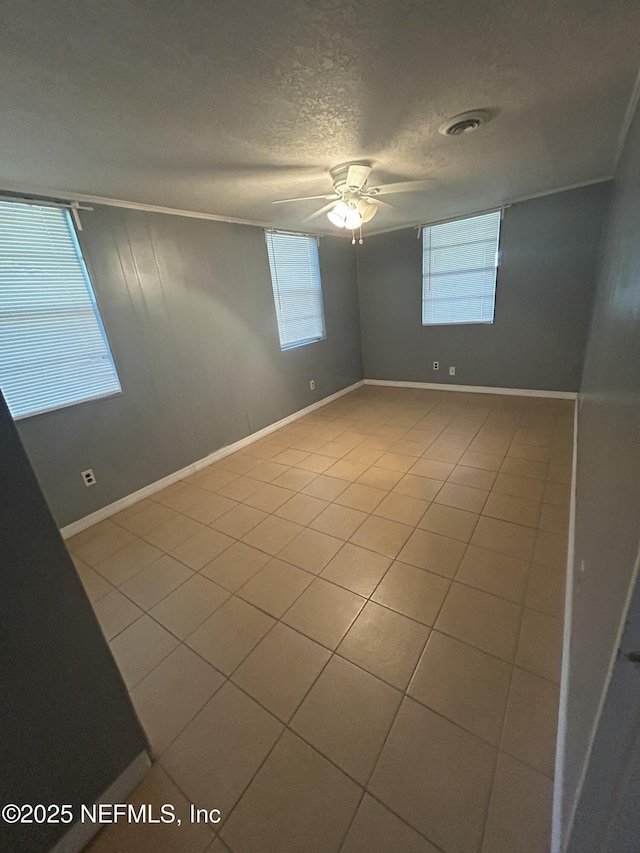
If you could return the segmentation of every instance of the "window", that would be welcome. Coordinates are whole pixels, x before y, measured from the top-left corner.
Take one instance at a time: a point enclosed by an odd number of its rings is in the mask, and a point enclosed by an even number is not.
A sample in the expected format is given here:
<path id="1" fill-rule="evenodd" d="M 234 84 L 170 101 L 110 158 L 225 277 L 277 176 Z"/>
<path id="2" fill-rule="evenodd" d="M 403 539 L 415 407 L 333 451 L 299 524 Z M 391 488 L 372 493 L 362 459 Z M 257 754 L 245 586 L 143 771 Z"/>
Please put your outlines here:
<path id="1" fill-rule="evenodd" d="M 429 325 L 493 323 L 501 211 L 486 214 L 435 225 L 423 228 L 423 260 L 422 325 Z"/>
<path id="2" fill-rule="evenodd" d="M 60 208 L 0 201 L 0 386 L 14 418 L 32 415 L 120 392 L 121 388 L 69 212 Z"/>
<path id="3" fill-rule="evenodd" d="M 266 232 L 266 238 L 277 319 L 281 347 L 283 350 L 325 339 L 325 330 L 317 241 L 315 237 L 277 232 Z"/>

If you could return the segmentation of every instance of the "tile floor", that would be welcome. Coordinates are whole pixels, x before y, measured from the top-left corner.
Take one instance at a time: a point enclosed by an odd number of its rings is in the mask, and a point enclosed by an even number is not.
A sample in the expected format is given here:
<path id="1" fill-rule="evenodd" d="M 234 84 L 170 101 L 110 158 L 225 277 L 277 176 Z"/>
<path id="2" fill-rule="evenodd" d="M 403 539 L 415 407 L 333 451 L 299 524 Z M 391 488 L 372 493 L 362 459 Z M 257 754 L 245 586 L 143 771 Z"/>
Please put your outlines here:
<path id="1" fill-rule="evenodd" d="M 220 826 L 115 826 L 104 830 L 91 846 L 92 851 L 193 851 L 197 853 L 548 853 L 561 640 L 572 435 L 572 402 L 555 400 L 365 386 L 74 537 L 68 544 L 157 759 L 131 801 L 173 804 L 186 815 L 187 803 L 223 812 Z"/>

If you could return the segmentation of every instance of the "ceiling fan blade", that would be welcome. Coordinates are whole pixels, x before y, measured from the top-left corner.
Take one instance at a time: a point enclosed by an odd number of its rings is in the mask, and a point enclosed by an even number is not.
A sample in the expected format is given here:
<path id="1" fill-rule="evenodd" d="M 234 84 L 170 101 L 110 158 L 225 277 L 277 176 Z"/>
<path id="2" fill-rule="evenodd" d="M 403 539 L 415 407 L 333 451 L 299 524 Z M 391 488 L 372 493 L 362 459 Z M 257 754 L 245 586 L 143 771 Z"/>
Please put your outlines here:
<path id="1" fill-rule="evenodd" d="M 380 199 L 377 195 L 375 196 L 370 196 L 366 194 L 363 194 L 362 197 L 368 200 L 376 205 L 380 207 L 385 207 L 391 209 L 395 209 L 395 205 L 393 205 Z"/>
<path id="2" fill-rule="evenodd" d="M 328 204 L 313 213 L 301 221 L 308 222 L 313 220 L 328 212 L 335 206 L 337 199 L 335 199 Z"/>
<path id="3" fill-rule="evenodd" d="M 430 188 L 433 180 L 428 179 L 417 181 L 410 181 L 381 185 L 377 187 L 367 188 L 367 192 L 375 197 L 388 194 L 408 192 L 424 190 Z"/>
<path id="4" fill-rule="evenodd" d="M 360 164 L 353 164 L 348 167 L 346 181 L 346 185 L 350 190 L 355 191 L 362 189 L 372 170 L 371 166 Z"/>
<path id="5" fill-rule="evenodd" d="M 334 194 L 330 195 L 325 194 L 323 195 L 312 196 L 306 197 L 299 197 L 283 199 L 274 200 L 270 203 L 275 204 L 279 204 L 295 202 L 314 200 L 331 199 L 338 200 L 339 196 Z"/>

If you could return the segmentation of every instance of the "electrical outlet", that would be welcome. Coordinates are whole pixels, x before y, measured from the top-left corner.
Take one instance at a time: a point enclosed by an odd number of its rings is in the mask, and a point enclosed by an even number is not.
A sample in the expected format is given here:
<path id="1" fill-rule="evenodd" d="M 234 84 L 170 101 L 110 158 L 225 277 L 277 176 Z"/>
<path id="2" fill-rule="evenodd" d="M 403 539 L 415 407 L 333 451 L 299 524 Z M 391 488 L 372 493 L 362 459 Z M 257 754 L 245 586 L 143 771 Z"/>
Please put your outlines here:
<path id="1" fill-rule="evenodd" d="M 310 390 L 315 390 L 315 380 L 311 379 L 309 384 L 310 388 Z"/>
<path id="2" fill-rule="evenodd" d="M 439 363 L 438 361 L 434 361 L 433 364 L 433 370 L 439 370 Z"/>
<path id="3" fill-rule="evenodd" d="M 455 376 L 456 374 L 456 367 L 454 366 L 450 366 L 449 369 L 449 375 L 451 376 Z"/>
<path id="4" fill-rule="evenodd" d="M 81 476 L 86 487 L 94 485 L 97 481 L 94 473 L 92 469 L 88 469 L 82 472 L 81 471 Z"/>

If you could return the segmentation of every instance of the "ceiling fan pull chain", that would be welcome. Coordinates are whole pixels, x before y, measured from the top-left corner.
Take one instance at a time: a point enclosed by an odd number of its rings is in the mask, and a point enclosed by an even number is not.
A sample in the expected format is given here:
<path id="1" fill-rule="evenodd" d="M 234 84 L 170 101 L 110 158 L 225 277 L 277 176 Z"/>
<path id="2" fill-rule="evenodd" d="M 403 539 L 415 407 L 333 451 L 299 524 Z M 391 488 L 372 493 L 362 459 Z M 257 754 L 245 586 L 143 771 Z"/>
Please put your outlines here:
<path id="1" fill-rule="evenodd" d="M 362 230 L 362 226 L 360 226 L 359 231 L 359 244 L 362 245 L 363 243 Z"/>
<path id="2" fill-rule="evenodd" d="M 352 228 L 352 245 L 355 245 L 356 243 L 355 232 Z"/>

